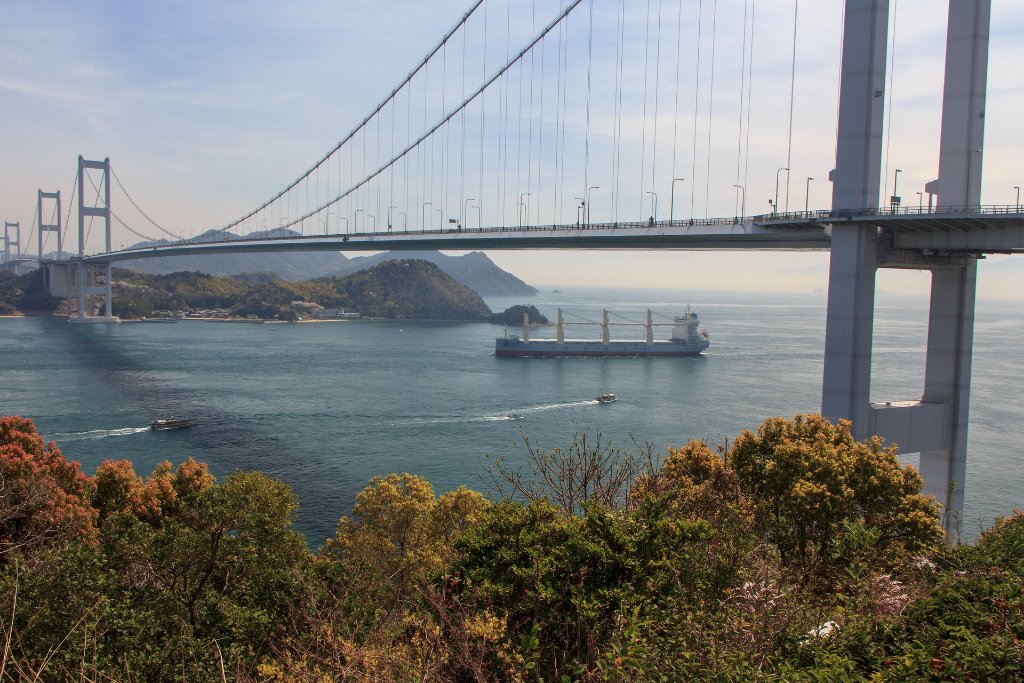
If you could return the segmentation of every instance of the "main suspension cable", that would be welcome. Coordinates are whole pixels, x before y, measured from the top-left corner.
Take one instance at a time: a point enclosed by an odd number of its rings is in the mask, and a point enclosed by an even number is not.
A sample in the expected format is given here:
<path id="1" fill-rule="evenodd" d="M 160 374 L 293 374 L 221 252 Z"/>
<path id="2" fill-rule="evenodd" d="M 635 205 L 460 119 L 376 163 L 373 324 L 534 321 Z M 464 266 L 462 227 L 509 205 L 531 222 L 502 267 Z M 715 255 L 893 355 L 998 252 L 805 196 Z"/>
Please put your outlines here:
<path id="1" fill-rule="evenodd" d="M 466 23 L 475 12 L 486 0 L 476 0 L 472 6 L 452 28 L 444 36 L 424 58 L 388 96 L 382 101 L 345 137 L 303 174 L 274 196 L 249 213 L 217 230 L 219 232 L 227 231 L 247 220 L 275 202 L 307 178 L 322 164 L 338 151 L 361 130 L 389 103 L 394 100 L 397 95 L 427 64 Z M 308 212 L 307 217 L 317 212 Z"/>
<path id="2" fill-rule="evenodd" d="M 420 136 L 415 142 L 408 146 L 396 156 L 365 177 L 351 188 L 333 199 L 282 226 L 290 227 L 327 208 L 361 188 L 425 141 L 462 111 L 488 88 L 492 84 L 500 78 L 514 66 L 570 14 L 584 0 L 574 0 L 566 8 L 508 62 L 468 97 L 448 113 L 431 128 Z"/>

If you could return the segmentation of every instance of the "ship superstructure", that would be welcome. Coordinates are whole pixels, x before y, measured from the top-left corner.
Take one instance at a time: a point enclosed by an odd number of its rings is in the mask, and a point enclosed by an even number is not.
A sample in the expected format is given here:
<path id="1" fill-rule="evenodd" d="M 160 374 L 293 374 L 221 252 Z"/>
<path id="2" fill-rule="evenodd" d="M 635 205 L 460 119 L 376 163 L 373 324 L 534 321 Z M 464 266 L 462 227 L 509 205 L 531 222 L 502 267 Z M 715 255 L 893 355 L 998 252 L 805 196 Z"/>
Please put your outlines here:
<path id="1" fill-rule="evenodd" d="M 655 340 L 653 327 L 667 323 L 654 323 L 652 311 L 647 310 L 644 339 L 639 341 L 611 341 L 608 309 L 603 310 L 600 340 L 587 340 L 565 339 L 565 323 L 562 309 L 558 310 L 555 339 L 530 339 L 530 327 L 528 316 L 524 313 L 522 335 L 509 335 L 507 329 L 504 337 L 496 339 L 494 355 L 510 357 L 607 357 L 618 356 L 631 357 L 660 356 L 673 357 L 698 355 L 710 346 L 709 335 L 701 325 L 697 313 L 688 306 L 683 315 L 673 318 L 671 337 L 667 340 Z M 641 325 L 641 323 L 616 323 L 631 325 Z"/>

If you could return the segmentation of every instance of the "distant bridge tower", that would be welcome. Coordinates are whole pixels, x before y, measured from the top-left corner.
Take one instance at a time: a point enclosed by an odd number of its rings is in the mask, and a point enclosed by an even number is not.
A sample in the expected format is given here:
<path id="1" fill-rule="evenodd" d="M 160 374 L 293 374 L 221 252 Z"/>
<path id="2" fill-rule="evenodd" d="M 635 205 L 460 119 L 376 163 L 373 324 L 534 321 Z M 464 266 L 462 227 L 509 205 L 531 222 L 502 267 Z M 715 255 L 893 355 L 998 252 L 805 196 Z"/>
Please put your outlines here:
<path id="1" fill-rule="evenodd" d="M 943 522 L 948 532 L 956 531 L 963 508 L 977 260 L 977 253 L 920 249 L 909 262 L 891 249 L 892 235 L 870 223 L 833 224 L 822 402 L 822 412 L 831 419 L 850 418 L 857 438 L 878 434 L 895 443 L 903 453 L 920 453 L 925 490 L 945 506 Z M 844 39 L 836 170 L 833 175 L 833 211 L 838 214 L 878 207 L 889 0 L 847 0 Z M 965 210 L 979 206 L 991 0 L 950 0 L 941 132 L 938 188 L 940 206 Z M 909 267 L 931 271 L 932 279 L 925 383 L 921 400 L 870 404 L 870 381 L 876 269 L 880 267 Z"/>
<path id="2" fill-rule="evenodd" d="M 112 315 L 112 267 L 110 263 L 102 264 L 85 264 L 85 217 L 104 218 L 105 238 L 105 252 L 112 251 L 110 199 L 110 161 L 108 157 L 103 161 L 88 161 L 79 155 L 78 162 L 78 207 L 79 211 L 78 224 L 79 258 L 76 269 L 77 295 L 77 315 L 69 318 L 69 322 L 84 323 L 116 323 L 121 321 Z M 103 201 L 102 207 L 90 207 L 85 204 L 85 192 L 88 170 L 99 170 L 103 172 L 102 180 L 98 191 Z M 105 314 L 99 317 L 86 315 L 87 300 L 90 295 L 99 295 L 104 297 Z M 102 284 L 97 282 L 101 270 L 104 277 Z"/>
<path id="3" fill-rule="evenodd" d="M 53 193 L 45 192 L 39 189 L 37 200 L 38 232 L 38 262 L 43 263 L 43 245 L 46 232 L 55 232 L 57 242 L 55 258 L 61 259 L 63 249 L 63 238 L 61 214 L 61 198 L 60 191 Z M 56 223 L 45 223 L 44 200 L 54 200 L 54 214 Z"/>
<path id="4" fill-rule="evenodd" d="M 20 260 L 21 253 L 20 236 L 20 223 L 16 222 L 5 222 L 4 227 L 4 265 L 17 274 L 17 261 Z M 14 230 L 14 239 L 11 238 L 10 230 Z M 12 247 L 16 247 L 13 257 L 12 256 Z"/>

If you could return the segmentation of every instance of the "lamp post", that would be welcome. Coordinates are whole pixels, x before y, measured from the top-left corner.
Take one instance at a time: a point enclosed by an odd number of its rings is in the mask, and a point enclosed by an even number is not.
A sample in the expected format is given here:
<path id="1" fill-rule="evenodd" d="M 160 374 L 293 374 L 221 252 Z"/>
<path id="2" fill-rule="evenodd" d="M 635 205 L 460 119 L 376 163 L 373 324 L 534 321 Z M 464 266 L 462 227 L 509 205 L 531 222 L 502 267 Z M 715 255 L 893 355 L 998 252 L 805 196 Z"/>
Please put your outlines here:
<path id="1" fill-rule="evenodd" d="M 919 213 L 923 212 L 923 193 L 921 192 L 916 192 L 916 193 L 919 198 Z"/>
<path id="2" fill-rule="evenodd" d="M 583 222 L 583 218 L 586 206 L 586 202 L 583 198 L 579 197 L 574 198 L 581 203 L 577 207 L 577 226 L 582 228 Z"/>
<path id="3" fill-rule="evenodd" d="M 674 187 L 676 182 L 684 182 L 686 178 L 674 178 L 671 185 L 670 202 L 670 223 L 674 218 Z"/>
<path id="4" fill-rule="evenodd" d="M 469 225 L 468 224 L 468 203 L 471 201 L 476 201 L 476 198 L 467 198 L 464 202 L 464 211 L 462 217 L 466 228 L 468 229 Z"/>
<path id="5" fill-rule="evenodd" d="M 326 216 L 325 225 L 325 230 L 324 234 L 327 235 L 329 230 L 329 219 L 331 215 L 335 212 L 327 212 Z"/>
<path id="6" fill-rule="evenodd" d="M 425 231 L 427 223 L 426 214 L 426 206 L 432 206 L 432 202 L 428 202 L 424 202 L 421 213 L 421 232 Z"/>
<path id="7" fill-rule="evenodd" d="M 773 209 L 773 215 L 778 211 L 779 183 L 779 176 L 782 171 L 787 171 L 791 170 L 787 167 L 777 169 L 776 178 L 775 197 L 773 205 L 772 203 Z"/>
<path id="8" fill-rule="evenodd" d="M 520 229 L 522 229 L 524 225 L 524 221 L 523 214 L 525 214 L 527 210 L 527 204 L 523 198 L 531 196 L 531 193 L 520 193 L 520 199 L 519 204 L 520 208 L 519 225 Z"/>
<path id="9" fill-rule="evenodd" d="M 738 184 L 734 184 L 733 187 L 739 189 L 741 193 L 741 200 L 740 207 L 741 205 L 740 217 L 745 216 L 745 186 Z"/>
<path id="10" fill-rule="evenodd" d="M 285 227 L 285 223 L 289 220 L 289 217 L 281 217 L 279 220 L 279 229 Z"/>
<path id="11" fill-rule="evenodd" d="M 1020 210 L 1020 186 L 1014 186 L 1016 193 L 1016 202 L 1015 207 L 1017 212 L 1021 211 Z"/>
<path id="12" fill-rule="evenodd" d="M 392 227 L 392 214 L 391 210 L 397 208 L 397 206 L 392 205 L 387 208 L 387 224 L 389 232 L 391 231 Z"/>
<path id="13" fill-rule="evenodd" d="M 344 220 L 346 228 L 345 229 L 346 233 L 350 232 L 349 231 L 349 222 L 348 217 L 339 217 L 339 221 Z M 339 225 L 339 229 L 340 231 L 340 227 Z"/>
<path id="14" fill-rule="evenodd" d="M 371 225 L 372 225 L 371 231 L 374 232 L 376 231 L 376 219 L 375 215 L 369 214 L 367 214 L 368 218 L 373 220 L 372 221 Z"/>
<path id="15" fill-rule="evenodd" d="M 898 180 L 899 174 L 903 171 L 900 169 L 896 169 L 894 175 L 894 186 L 893 193 L 890 199 L 892 212 L 895 213 L 899 207 L 901 202 L 900 198 L 897 193 Z"/>
<path id="16" fill-rule="evenodd" d="M 435 209 L 432 211 L 438 213 L 441 217 L 439 220 L 439 226 L 438 230 L 440 233 L 442 226 L 443 228 L 443 210 L 441 209 Z"/>
<path id="17" fill-rule="evenodd" d="M 652 195 L 653 199 L 652 201 L 653 211 L 651 218 L 652 220 L 652 224 L 657 221 L 657 205 L 658 199 L 657 194 L 653 191 L 647 191 L 646 194 Z"/>
<path id="18" fill-rule="evenodd" d="M 586 194 L 586 207 L 584 211 L 584 227 L 589 226 L 590 220 L 591 207 L 590 194 L 593 189 L 602 189 L 598 186 L 592 186 L 588 188 Z"/>
<path id="19" fill-rule="evenodd" d="M 361 209 L 356 209 L 354 212 L 354 228 L 356 233 L 359 234 L 359 227 L 358 222 L 359 214 L 365 210 Z M 365 224 L 365 218 L 364 221 Z"/>
<path id="20" fill-rule="evenodd" d="M 482 210 L 479 205 L 475 205 L 469 208 L 477 209 L 478 213 L 478 231 L 482 231 Z"/>
<path id="21" fill-rule="evenodd" d="M 403 217 L 403 232 L 407 232 L 407 214 L 404 210 L 398 213 Z"/>
<path id="22" fill-rule="evenodd" d="M 805 198 L 805 214 L 809 213 L 809 189 L 810 183 L 815 179 L 812 177 L 807 177 L 806 181 Z"/>

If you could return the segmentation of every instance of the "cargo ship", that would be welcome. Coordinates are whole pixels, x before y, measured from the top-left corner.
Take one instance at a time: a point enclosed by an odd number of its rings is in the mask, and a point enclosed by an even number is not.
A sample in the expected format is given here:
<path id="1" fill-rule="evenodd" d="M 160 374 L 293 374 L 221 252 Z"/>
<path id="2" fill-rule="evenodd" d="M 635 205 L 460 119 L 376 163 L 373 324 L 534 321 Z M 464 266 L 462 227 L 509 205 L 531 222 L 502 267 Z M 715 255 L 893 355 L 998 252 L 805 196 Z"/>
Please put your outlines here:
<path id="1" fill-rule="evenodd" d="M 654 340 L 653 328 L 657 325 L 653 322 L 652 312 L 648 309 L 645 323 L 624 323 L 645 326 L 645 339 L 638 341 L 610 341 L 608 310 L 603 311 L 600 340 L 587 340 L 565 339 L 564 330 L 565 324 L 562 309 L 558 310 L 556 339 L 530 339 L 529 317 L 524 313 L 522 335 L 509 335 L 507 327 L 504 337 L 496 338 L 495 355 L 501 357 L 676 357 L 698 355 L 710 346 L 709 334 L 701 325 L 697 314 L 688 305 L 684 314 L 673 318 L 671 335 L 668 340 Z"/>

